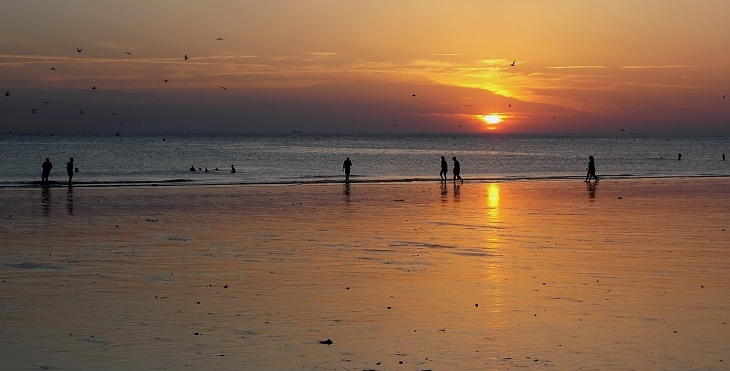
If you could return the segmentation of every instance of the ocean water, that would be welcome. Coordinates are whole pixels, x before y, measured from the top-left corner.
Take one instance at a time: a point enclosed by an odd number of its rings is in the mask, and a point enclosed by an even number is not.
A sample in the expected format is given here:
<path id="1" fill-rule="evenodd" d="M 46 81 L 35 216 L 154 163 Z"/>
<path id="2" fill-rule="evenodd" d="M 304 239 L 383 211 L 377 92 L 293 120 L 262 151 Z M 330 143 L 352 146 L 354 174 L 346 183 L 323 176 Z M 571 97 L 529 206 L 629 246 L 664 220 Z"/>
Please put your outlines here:
<path id="1" fill-rule="evenodd" d="M 450 171 L 453 165 L 451 157 L 456 156 L 461 164 L 461 175 L 467 181 L 490 181 L 544 179 L 582 179 L 585 175 L 588 156 L 594 155 L 598 175 L 603 178 L 677 177 L 692 176 L 730 176 L 730 137 L 599 136 L 400 135 L 200 135 L 53 135 L 1 134 L 0 150 L 5 166 L 0 175 L 0 187 L 34 186 L 40 183 L 41 163 L 48 157 L 54 165 L 50 180 L 61 185 L 66 182 L 66 163 L 71 156 L 80 171 L 74 176 L 74 184 L 84 186 L 166 184 L 286 184 L 343 182 L 342 163 L 348 155 L 353 162 L 352 177 L 353 182 L 430 181 L 438 180 L 441 156 L 446 156 Z M 231 164 L 238 170 L 234 175 L 230 173 Z M 190 166 L 208 171 L 189 171 Z M 723 152 L 728 156 L 728 161 L 722 161 Z M 676 160 L 680 152 L 683 160 Z"/>

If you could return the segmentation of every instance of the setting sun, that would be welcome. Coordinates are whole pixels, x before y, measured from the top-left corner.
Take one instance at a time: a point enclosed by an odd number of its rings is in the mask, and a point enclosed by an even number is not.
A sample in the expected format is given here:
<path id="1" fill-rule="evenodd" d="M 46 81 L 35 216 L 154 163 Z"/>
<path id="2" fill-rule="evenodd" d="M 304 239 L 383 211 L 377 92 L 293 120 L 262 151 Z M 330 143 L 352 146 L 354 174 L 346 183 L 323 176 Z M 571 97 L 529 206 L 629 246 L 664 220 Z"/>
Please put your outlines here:
<path id="1" fill-rule="evenodd" d="M 483 119 L 484 122 L 490 125 L 494 125 L 499 123 L 502 121 L 500 116 L 495 114 L 490 114 L 488 115 L 484 115 L 482 119 Z"/>

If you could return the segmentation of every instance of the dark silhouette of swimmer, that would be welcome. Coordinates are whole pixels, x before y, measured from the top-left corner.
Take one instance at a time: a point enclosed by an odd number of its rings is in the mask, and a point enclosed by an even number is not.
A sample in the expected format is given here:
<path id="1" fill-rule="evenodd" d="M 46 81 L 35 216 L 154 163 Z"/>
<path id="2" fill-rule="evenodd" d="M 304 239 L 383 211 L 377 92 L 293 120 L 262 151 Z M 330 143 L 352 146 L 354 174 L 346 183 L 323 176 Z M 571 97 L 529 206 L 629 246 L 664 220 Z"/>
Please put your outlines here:
<path id="1" fill-rule="evenodd" d="M 52 168 L 52 164 L 49 159 L 50 158 L 46 158 L 45 162 L 42 165 L 42 183 L 47 183 Z"/>
<path id="2" fill-rule="evenodd" d="M 447 178 L 448 169 L 448 165 L 444 157 L 445 156 L 441 156 L 441 162 L 440 179 L 444 182 Z"/>
<path id="3" fill-rule="evenodd" d="M 69 178 L 68 181 L 69 184 L 71 184 L 74 173 L 74 159 L 72 158 L 70 158 L 70 160 L 67 164 L 67 174 Z"/>
<path id="4" fill-rule="evenodd" d="M 351 169 L 352 163 L 349 158 L 348 156 L 345 161 L 343 163 L 343 170 L 345 174 L 346 178 L 346 182 L 349 182 L 349 180 Z"/>
<path id="5" fill-rule="evenodd" d="M 682 154 L 680 153 L 678 153 L 678 159 L 676 160 L 681 160 L 682 158 Z"/>
<path id="6" fill-rule="evenodd" d="M 456 157 L 452 157 L 453 163 L 454 163 L 453 174 L 453 181 L 456 182 L 457 178 L 463 183 L 463 179 L 460 176 L 460 164 Z"/>
<path id="7" fill-rule="evenodd" d="M 229 172 L 234 173 L 236 172 L 236 168 L 235 170 L 234 165 L 231 165 L 231 171 Z"/>
<path id="8" fill-rule="evenodd" d="M 585 182 L 589 182 L 593 178 L 598 183 L 599 179 L 595 173 L 595 164 L 593 156 L 589 156 L 589 160 Z"/>
<path id="9" fill-rule="evenodd" d="M 191 169 L 190 167 L 189 171 L 193 172 L 197 171 L 195 167 L 192 165 L 191 164 Z"/>

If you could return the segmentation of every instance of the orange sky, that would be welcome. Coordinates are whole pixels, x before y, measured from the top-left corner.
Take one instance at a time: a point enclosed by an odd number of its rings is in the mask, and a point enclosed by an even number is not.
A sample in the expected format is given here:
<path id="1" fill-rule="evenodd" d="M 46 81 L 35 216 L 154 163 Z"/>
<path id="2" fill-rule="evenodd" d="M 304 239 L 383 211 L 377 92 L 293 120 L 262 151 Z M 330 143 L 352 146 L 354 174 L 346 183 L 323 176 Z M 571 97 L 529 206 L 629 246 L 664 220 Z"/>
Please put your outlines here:
<path id="1" fill-rule="evenodd" d="M 691 1 L 381 1 L 161 1 L 105 1 L 6 1 L 0 4 L 0 89 L 11 96 L 0 96 L 0 131 L 115 132 L 122 123 L 127 131 L 259 132 L 408 133 L 433 132 L 456 133 L 616 133 L 730 135 L 730 99 L 722 99 L 730 90 L 730 2 L 721 0 Z M 490 114 L 501 117 L 502 122 L 488 126 L 482 118 Z"/>

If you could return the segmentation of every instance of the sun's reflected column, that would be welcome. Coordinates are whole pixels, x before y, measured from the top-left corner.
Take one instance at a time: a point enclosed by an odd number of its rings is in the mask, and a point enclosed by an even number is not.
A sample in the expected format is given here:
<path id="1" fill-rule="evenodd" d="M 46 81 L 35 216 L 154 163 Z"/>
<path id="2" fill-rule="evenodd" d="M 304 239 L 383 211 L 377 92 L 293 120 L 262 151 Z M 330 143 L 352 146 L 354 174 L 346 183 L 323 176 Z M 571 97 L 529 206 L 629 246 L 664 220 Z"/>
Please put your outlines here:
<path id="1" fill-rule="evenodd" d="M 492 183 L 487 186 L 487 224 L 491 232 L 495 230 L 500 223 L 499 216 L 500 191 L 497 183 Z M 499 239 L 496 233 L 490 233 L 487 239 L 488 244 L 488 248 L 495 248 L 499 241 Z"/>

